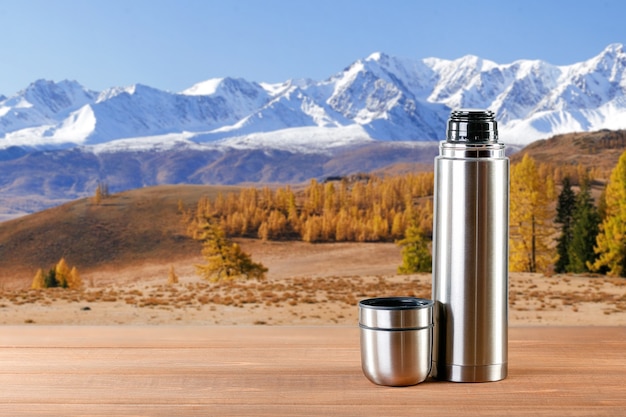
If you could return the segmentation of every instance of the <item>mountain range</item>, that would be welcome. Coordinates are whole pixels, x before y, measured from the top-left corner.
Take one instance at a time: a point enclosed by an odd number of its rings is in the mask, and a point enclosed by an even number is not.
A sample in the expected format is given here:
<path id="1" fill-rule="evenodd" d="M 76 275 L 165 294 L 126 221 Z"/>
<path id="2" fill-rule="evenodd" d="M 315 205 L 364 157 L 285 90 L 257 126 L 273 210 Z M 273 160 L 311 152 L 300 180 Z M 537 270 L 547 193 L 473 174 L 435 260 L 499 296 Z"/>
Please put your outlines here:
<path id="1" fill-rule="evenodd" d="M 76 81 L 36 81 L 12 97 L 0 96 L 0 206 L 10 207 L 18 214 L 92 193 L 98 181 L 106 181 L 112 191 L 164 183 L 294 182 L 369 169 L 379 169 L 394 162 L 417 163 L 432 161 L 438 141 L 445 135 L 445 123 L 452 108 L 486 108 L 496 112 L 502 141 L 518 147 L 559 133 L 626 128 L 626 53 L 622 44 L 612 44 L 587 61 L 559 67 L 543 61 L 520 60 L 502 65 L 471 55 L 454 60 L 432 58 L 413 60 L 376 53 L 355 62 L 325 80 L 290 80 L 275 85 L 233 78 L 210 79 L 175 94 L 140 84 L 97 92 L 85 88 Z"/>

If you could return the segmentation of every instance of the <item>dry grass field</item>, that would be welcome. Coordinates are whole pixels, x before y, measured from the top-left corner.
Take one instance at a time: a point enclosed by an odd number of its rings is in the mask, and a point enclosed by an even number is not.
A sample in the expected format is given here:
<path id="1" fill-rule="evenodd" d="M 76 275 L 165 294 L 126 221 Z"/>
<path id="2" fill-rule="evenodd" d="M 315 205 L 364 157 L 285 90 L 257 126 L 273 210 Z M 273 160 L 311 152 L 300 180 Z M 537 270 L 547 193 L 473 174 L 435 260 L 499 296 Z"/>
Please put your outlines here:
<path id="1" fill-rule="evenodd" d="M 430 274 L 396 275 L 395 271 L 400 261 L 400 249 L 393 244 L 341 243 L 315 245 L 299 242 L 263 242 L 255 240 L 240 240 L 242 247 L 270 269 L 265 281 L 238 281 L 211 283 L 202 280 L 195 274 L 194 265 L 202 260 L 195 255 L 172 262 L 153 262 L 141 265 L 104 268 L 82 275 L 86 286 L 83 290 L 53 289 L 42 290 L 0 289 L 0 324 L 169 324 L 246 325 L 347 325 L 357 323 L 357 302 L 362 298 L 397 295 L 410 295 L 427 298 L 431 297 L 431 279 Z M 626 279 L 597 276 L 553 276 L 513 273 L 510 278 L 510 325 L 626 325 Z M 168 272 L 172 265 L 179 277 L 179 283 L 168 284 Z"/>

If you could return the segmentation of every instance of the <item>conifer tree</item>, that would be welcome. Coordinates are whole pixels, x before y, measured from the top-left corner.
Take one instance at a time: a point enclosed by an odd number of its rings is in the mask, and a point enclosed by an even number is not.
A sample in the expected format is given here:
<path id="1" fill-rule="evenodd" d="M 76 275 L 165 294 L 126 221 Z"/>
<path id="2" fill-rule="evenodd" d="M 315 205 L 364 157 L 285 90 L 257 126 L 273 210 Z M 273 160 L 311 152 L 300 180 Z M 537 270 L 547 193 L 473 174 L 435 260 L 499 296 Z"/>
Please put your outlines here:
<path id="1" fill-rule="evenodd" d="M 252 278 L 263 279 L 267 270 L 261 263 L 256 263 L 252 261 L 249 255 L 242 251 L 239 245 L 227 239 L 222 229 L 214 223 L 207 221 L 204 226 L 202 235 L 200 237 L 203 243 L 202 255 L 208 263 L 201 265 L 196 265 L 198 273 L 204 278 L 213 282 L 235 279 L 240 277 L 248 279 Z"/>
<path id="2" fill-rule="evenodd" d="M 616 276 L 626 276 L 626 151 L 620 157 L 617 165 L 612 171 L 609 182 L 606 186 L 604 208 L 605 216 L 600 226 L 600 231 L 597 237 L 595 251 L 598 256 L 597 260 L 591 266 L 594 271 L 601 271 L 606 269 L 608 274 Z"/>
<path id="3" fill-rule="evenodd" d="M 45 287 L 46 288 L 54 288 L 59 286 L 58 282 L 56 278 L 56 273 L 55 268 L 51 268 L 48 272 L 48 273 L 44 275 Z"/>
<path id="4" fill-rule="evenodd" d="M 534 272 L 544 271 L 552 261 L 552 255 L 549 245 L 553 229 L 550 223 L 552 219 L 552 214 L 549 207 L 550 199 L 549 191 L 554 188 L 548 184 L 551 180 L 551 176 L 541 178 L 534 160 L 527 153 L 519 164 L 514 165 L 511 169 L 510 210 L 510 252 L 511 271 Z"/>
<path id="5" fill-rule="evenodd" d="M 594 251 L 595 244 L 599 230 L 599 225 L 601 220 L 590 193 L 589 188 L 589 182 L 585 180 L 581 185 L 581 189 L 577 195 L 575 209 L 573 213 L 572 237 L 568 249 L 568 259 L 567 272 L 580 273 L 590 271 L 590 267 L 595 261 L 597 257 Z"/>
<path id="6" fill-rule="evenodd" d="M 402 247 L 402 263 L 398 268 L 398 274 L 409 274 L 417 272 L 432 272 L 432 256 L 429 249 L 427 240 L 423 232 L 417 225 L 413 224 L 406 229 L 405 238 L 396 243 Z"/>
<path id="7" fill-rule="evenodd" d="M 560 235 L 557 239 L 557 254 L 558 258 L 555 264 L 555 272 L 560 273 L 566 272 L 570 261 L 568 256 L 569 248 L 572 238 L 573 215 L 576 203 L 576 196 L 572 188 L 569 177 L 564 177 L 562 184 L 562 190 L 558 197 L 555 222 L 561 224 L 561 231 Z"/>

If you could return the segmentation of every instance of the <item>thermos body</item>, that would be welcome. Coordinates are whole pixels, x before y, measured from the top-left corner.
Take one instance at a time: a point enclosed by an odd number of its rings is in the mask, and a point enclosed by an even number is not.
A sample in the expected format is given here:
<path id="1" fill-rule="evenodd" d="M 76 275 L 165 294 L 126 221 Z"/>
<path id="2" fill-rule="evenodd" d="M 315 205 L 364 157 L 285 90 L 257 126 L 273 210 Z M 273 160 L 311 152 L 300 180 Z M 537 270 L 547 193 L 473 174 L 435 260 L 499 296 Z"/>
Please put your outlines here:
<path id="1" fill-rule="evenodd" d="M 441 143 L 440 154 L 435 160 L 433 247 L 433 295 L 434 305 L 433 376 L 439 379 L 461 382 L 497 381 L 507 376 L 508 326 L 508 232 L 509 210 L 509 161 L 504 152 L 504 145 L 497 143 L 497 130 L 495 140 L 450 140 L 450 131 L 447 141 Z M 472 114 L 467 115 L 471 122 Z"/>

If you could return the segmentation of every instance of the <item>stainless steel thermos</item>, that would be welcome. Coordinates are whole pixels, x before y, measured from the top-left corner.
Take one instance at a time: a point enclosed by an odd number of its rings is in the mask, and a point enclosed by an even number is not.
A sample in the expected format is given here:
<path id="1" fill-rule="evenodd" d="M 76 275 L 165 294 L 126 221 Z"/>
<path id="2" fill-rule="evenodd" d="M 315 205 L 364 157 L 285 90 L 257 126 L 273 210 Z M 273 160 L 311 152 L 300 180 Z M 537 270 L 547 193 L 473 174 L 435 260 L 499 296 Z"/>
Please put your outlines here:
<path id="1" fill-rule="evenodd" d="M 433 234 L 433 265 L 434 335 L 432 357 L 432 375 L 438 379 L 461 382 L 480 382 L 501 380 L 507 376 L 508 324 L 508 226 L 509 204 L 509 161 L 505 154 L 505 146 L 498 142 L 497 122 L 492 111 L 463 109 L 451 112 L 447 128 L 447 139 L 440 144 L 440 154 L 435 159 L 434 215 Z"/>

